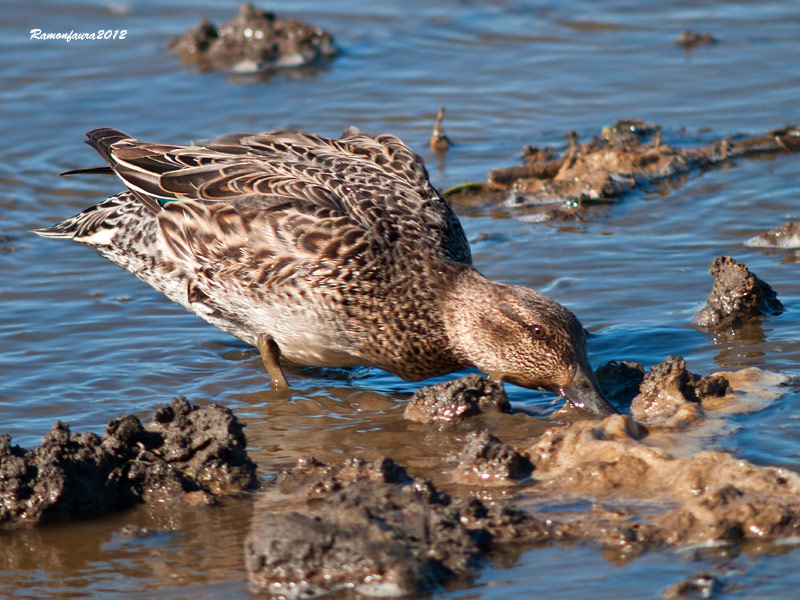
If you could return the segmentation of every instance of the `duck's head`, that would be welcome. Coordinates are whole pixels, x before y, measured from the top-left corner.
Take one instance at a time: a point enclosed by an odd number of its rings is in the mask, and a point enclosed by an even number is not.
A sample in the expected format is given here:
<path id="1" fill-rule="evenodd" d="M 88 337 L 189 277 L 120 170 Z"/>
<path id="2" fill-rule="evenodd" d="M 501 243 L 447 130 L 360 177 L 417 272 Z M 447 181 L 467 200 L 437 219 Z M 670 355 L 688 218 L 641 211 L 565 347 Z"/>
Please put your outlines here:
<path id="1" fill-rule="evenodd" d="M 451 296 L 445 322 L 453 347 L 463 359 L 488 375 L 490 379 L 509 382 L 527 388 L 547 391 L 559 394 L 575 407 L 599 416 L 606 416 L 617 412 L 600 392 L 587 356 L 585 330 L 573 313 L 547 296 L 528 288 L 494 282 L 474 271 L 463 273 Z"/>

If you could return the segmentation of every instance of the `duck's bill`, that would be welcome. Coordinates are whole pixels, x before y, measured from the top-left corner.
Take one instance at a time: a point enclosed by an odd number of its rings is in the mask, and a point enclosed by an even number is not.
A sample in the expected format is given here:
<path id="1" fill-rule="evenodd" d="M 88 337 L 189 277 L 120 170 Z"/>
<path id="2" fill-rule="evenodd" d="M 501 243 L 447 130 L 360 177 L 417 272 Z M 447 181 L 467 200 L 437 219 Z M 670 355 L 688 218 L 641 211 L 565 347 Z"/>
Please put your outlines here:
<path id="1" fill-rule="evenodd" d="M 606 399 L 598 387 L 595 379 L 591 371 L 587 373 L 583 368 L 579 366 L 570 384 L 566 387 L 560 389 L 561 395 L 575 408 L 600 417 L 605 417 L 614 414 L 618 412 Z"/>

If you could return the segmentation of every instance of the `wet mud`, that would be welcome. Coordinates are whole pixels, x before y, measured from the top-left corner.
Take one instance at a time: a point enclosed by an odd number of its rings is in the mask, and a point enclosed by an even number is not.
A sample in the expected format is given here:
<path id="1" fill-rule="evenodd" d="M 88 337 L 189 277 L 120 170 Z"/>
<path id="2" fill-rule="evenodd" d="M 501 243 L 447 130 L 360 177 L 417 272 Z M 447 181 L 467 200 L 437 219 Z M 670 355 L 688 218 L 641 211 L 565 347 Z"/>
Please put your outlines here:
<path id="1" fill-rule="evenodd" d="M 639 392 L 633 399 L 631 405 L 631 414 L 640 423 L 651 426 L 657 425 L 663 427 L 677 428 L 691 425 L 700 422 L 703 417 L 702 408 L 704 399 L 708 404 L 714 399 L 731 395 L 733 391 L 727 379 L 720 375 L 709 375 L 698 377 L 686 369 L 685 359 L 677 356 L 669 356 L 665 361 L 652 367 L 642 380 Z"/>
<path id="2" fill-rule="evenodd" d="M 639 392 L 645 374 L 643 365 L 635 362 L 612 360 L 598 368 L 595 372 L 595 377 L 603 394 L 619 409 L 629 406 L 631 401 Z"/>
<path id="3" fill-rule="evenodd" d="M 730 415 L 757 410 L 783 393 L 786 377 L 753 369 L 698 376 L 688 370 L 684 358 L 673 356 L 647 370 L 635 362 L 613 361 L 597 369 L 598 382 L 627 414 L 594 421 L 568 415 L 542 432 L 509 444 L 480 425 L 489 413 L 496 433 L 516 418 L 538 423 L 538 418 L 513 412 L 500 385 L 474 375 L 420 389 L 408 410 L 425 416 L 414 421 L 415 436 L 462 430 L 461 443 L 440 459 L 441 481 L 435 484 L 385 456 L 369 461 L 356 457 L 326 464 L 309 455 L 262 486 L 244 547 L 245 564 L 251 587 L 284 598 L 310 598 L 341 590 L 381 596 L 416 595 L 467 585 L 485 563 L 542 543 L 577 542 L 599 545 L 609 560 L 622 563 L 650 550 L 698 545 L 723 546 L 729 551 L 768 552 L 800 534 L 800 475 L 782 469 L 755 466 L 727 452 L 702 450 L 707 440 L 722 431 Z M 39 447 L 27 451 L 12 445 L 7 435 L 0 441 L 0 515 L 5 526 L 102 513 L 140 503 L 206 505 L 222 495 L 255 488 L 255 466 L 247 456 L 242 426 L 230 411 L 218 406 L 197 407 L 177 398 L 170 405 L 157 407 L 147 426 L 131 415 L 110 421 L 103 436 L 71 433 L 66 425 L 58 422 Z M 153 532 L 133 528 L 124 535 L 147 536 Z"/>
<path id="4" fill-rule="evenodd" d="M 295 492 L 315 499 L 300 509 L 285 513 L 268 513 L 252 530 L 245 543 L 245 560 L 251 582 L 273 594 L 296 598 L 305 598 L 341 589 L 349 589 L 371 595 L 391 596 L 420 593 L 467 575 L 490 544 L 490 538 L 482 528 L 471 529 L 465 526 L 458 511 L 451 506 L 451 498 L 426 481 L 412 478 L 401 468 L 384 469 L 389 459 L 379 459 L 378 464 L 353 466 L 353 459 L 340 465 L 314 465 L 317 475 L 311 478 L 307 464 L 300 465 L 300 478 L 306 483 Z M 285 488 L 286 481 L 296 479 L 291 471 L 281 475 L 279 484 Z"/>
<path id="5" fill-rule="evenodd" d="M 751 158 L 800 150 L 800 128 L 790 125 L 755 137 L 740 136 L 727 138 L 697 148 L 685 148 L 665 143 L 660 126 L 647 124 L 639 120 L 618 120 L 613 127 L 606 127 L 590 141 L 580 143 L 576 133 L 570 131 L 568 147 L 562 152 L 550 147 L 525 146 L 523 150 L 523 165 L 494 169 L 489 173 L 487 182 L 466 183 L 446 190 L 445 194 L 449 201 L 459 206 L 477 206 L 500 205 L 509 208 L 536 208 L 542 219 L 571 219 L 579 217 L 587 204 L 614 202 L 633 190 L 654 182 L 692 171 L 705 169 L 739 158 Z"/>
<path id="6" fill-rule="evenodd" d="M 483 430 L 469 433 L 466 437 L 463 448 L 454 457 L 458 463 L 454 470 L 452 478 L 458 483 L 472 485 L 506 485 L 515 483 L 531 475 L 533 468 L 528 458 L 519 453 L 516 449 L 503 443 L 496 437 L 487 431 Z"/>
<path id="7" fill-rule="evenodd" d="M 192 506 L 213 504 L 218 496 L 236 494 L 256 487 L 255 465 L 246 454 L 246 442 L 241 423 L 229 409 L 216 405 L 198 407 L 181 398 L 175 398 L 171 404 L 157 407 L 146 427 L 133 414 L 110 420 L 102 437 L 92 433 L 72 433 L 68 425 L 57 421 L 38 447 L 28 450 L 12 444 L 9 435 L 0 436 L 0 526 L 10 527 L 66 518 L 93 516 L 107 511 L 124 509 L 139 503 L 180 502 Z"/>
<path id="8" fill-rule="evenodd" d="M 800 505 L 795 501 L 800 488 L 800 476 L 784 469 L 755 466 L 726 452 L 705 451 L 686 457 L 679 457 L 649 442 L 649 435 L 628 416 L 612 416 L 600 423 L 583 421 L 566 428 L 552 429 L 523 451 L 530 457 L 537 482 L 533 499 L 546 505 L 561 497 L 565 500 L 587 499 L 596 504 L 590 511 L 550 517 L 575 535 L 577 525 L 582 539 L 611 548 L 630 543 L 632 554 L 663 546 L 698 544 L 721 544 L 739 548 L 747 542 L 774 543 L 791 539 L 800 532 Z"/>
<path id="9" fill-rule="evenodd" d="M 260 10 L 249 4 L 242 4 L 237 16 L 218 27 L 206 20 L 170 41 L 169 48 L 176 53 L 184 64 L 192 64 L 200 71 L 223 69 L 239 74 L 257 74 L 279 69 L 303 67 L 332 59 L 337 53 L 331 34 L 321 29 L 290 18 L 279 18 L 273 12 Z"/>
<path id="10" fill-rule="evenodd" d="M 463 444 L 444 461 L 442 477 L 452 483 L 446 493 L 386 457 L 370 462 L 355 458 L 328 465 L 307 456 L 265 488 L 261 517 L 256 518 L 245 545 L 245 562 L 253 587 L 284 597 L 312 597 L 344 589 L 377 596 L 416 595 L 468 583 L 482 564 L 508 549 L 564 541 L 596 544 L 614 563 L 630 560 L 649 550 L 705 545 L 730 551 L 767 552 L 800 534 L 800 476 L 784 469 L 755 466 L 727 452 L 703 450 L 704 441 L 718 433 L 729 415 L 763 408 L 763 403 L 779 396 L 786 377 L 753 369 L 699 376 L 688 371 L 684 358 L 671 356 L 645 373 L 639 364 L 614 361 L 598 369 L 598 382 L 628 399 L 631 415 L 613 415 L 601 421 L 575 420 L 550 427 L 541 435 L 510 446 L 484 429 L 465 433 Z M 430 396 L 442 400 L 448 394 L 470 389 L 470 395 L 481 396 L 477 375 L 434 386 Z M 714 579 L 682 582 L 688 590 L 713 586 Z M 459 424 L 481 420 L 480 411 L 459 420 Z M 441 431 L 440 420 L 418 421 Z M 500 411 L 501 419 L 513 416 Z"/>
<path id="11" fill-rule="evenodd" d="M 739 325 L 748 320 L 758 317 L 770 315 L 780 315 L 783 311 L 783 306 L 773 289 L 749 270 L 746 265 L 742 264 L 727 256 L 715 258 L 708 269 L 714 280 L 711 291 L 704 307 L 696 313 L 692 321 L 695 326 L 705 329 L 715 329 Z"/>
<path id="12" fill-rule="evenodd" d="M 472 417 L 488 411 L 509 413 L 511 408 L 502 384 L 490 381 L 483 377 L 474 374 L 469 376 L 420 388 L 407 403 L 404 413 L 404 418 L 418 423 L 436 423 L 443 426 L 459 424 Z"/>

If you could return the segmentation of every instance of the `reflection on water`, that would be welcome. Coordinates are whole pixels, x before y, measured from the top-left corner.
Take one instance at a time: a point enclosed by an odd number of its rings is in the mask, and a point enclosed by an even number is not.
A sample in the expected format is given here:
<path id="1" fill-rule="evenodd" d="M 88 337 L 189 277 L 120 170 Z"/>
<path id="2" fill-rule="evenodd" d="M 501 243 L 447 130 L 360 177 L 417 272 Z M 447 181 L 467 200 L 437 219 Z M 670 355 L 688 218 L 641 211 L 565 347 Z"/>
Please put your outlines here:
<path id="1" fill-rule="evenodd" d="M 206 0 L 128 3 L 123 11 L 102 0 L 73 3 L 52 1 L 6 5 L 0 34 L 1 122 L 6 152 L 0 164 L 0 429 L 24 446 L 35 446 L 56 418 L 70 422 L 74 431 L 100 431 L 108 419 L 131 411 L 142 416 L 174 395 L 225 403 L 245 419 L 252 452 L 265 478 L 310 453 L 325 461 L 356 453 L 368 458 L 387 454 L 447 488 L 442 471 L 466 431 L 432 429 L 402 421 L 404 402 L 419 386 L 373 369 L 289 368 L 293 394 L 272 393 L 257 353 L 165 300 L 135 278 L 78 245 L 39 239 L 28 231 L 64 218 L 120 189 L 111 178 L 57 178 L 57 172 L 95 165 L 96 157 L 80 142 L 88 129 L 111 125 L 147 141 L 186 142 L 232 132 L 295 126 L 334 137 L 351 124 L 372 133 L 395 132 L 425 157 L 433 182 L 442 189 L 469 181 L 485 181 L 489 169 L 520 164 L 523 145 L 566 147 L 569 130 L 585 139 L 621 117 L 661 124 L 665 135 L 701 143 L 742 132 L 754 134 L 798 120 L 796 78 L 799 53 L 792 3 L 771 2 L 697 5 L 678 0 L 640 6 L 625 2 L 430 2 L 380 3 L 303 0 L 287 5 L 297 17 L 331 31 L 343 52 L 330 66 L 299 74 L 282 73 L 256 81 L 234 80 L 223 73 L 186 72 L 163 46 L 202 17 L 221 23 L 236 13 L 238 3 Z M 800 357 L 800 322 L 795 307 L 800 285 L 792 270 L 795 253 L 744 247 L 745 239 L 800 217 L 795 203 L 800 180 L 796 156 L 781 156 L 731 165 L 654 184 L 614 205 L 591 207 L 580 221 L 542 223 L 533 209 L 458 206 L 477 266 L 491 278 L 541 289 L 576 312 L 591 332 L 590 356 L 595 367 L 611 359 L 657 364 L 669 354 L 682 354 L 694 374 L 752 365 L 796 376 Z M 140 509 L 107 518 L 0 535 L 0 595 L 30 597 L 248 598 L 240 547 L 256 505 L 243 498 L 218 509 Z M 654 553 L 614 568 L 594 548 L 558 546 L 496 557 L 497 565 L 482 572 L 473 588 L 441 597 L 488 598 L 532 595 L 545 587 L 553 597 L 585 597 L 591 594 L 652 597 L 698 571 L 709 570 L 742 595 L 787 594 L 797 585 L 796 550 L 782 556 L 715 558 Z M 688 324 L 710 291 L 707 265 L 719 255 L 731 255 L 775 288 L 787 311 L 735 331 L 704 334 Z M 733 433 L 716 442 L 755 462 L 800 468 L 798 390 L 793 388 L 763 411 L 731 419 Z M 77 43 L 30 41 L 26 34 L 34 26 L 49 31 L 127 28 L 127 40 Z M 534 437 L 547 425 L 520 413 L 502 423 L 485 424 L 507 443 Z M 549 414 L 553 397 L 508 386 L 511 403 L 530 414 Z M 436 110 L 447 106 L 446 132 L 454 144 L 442 159 L 427 147 Z M 721 42 L 687 52 L 671 43 L 685 28 L 711 32 Z"/>

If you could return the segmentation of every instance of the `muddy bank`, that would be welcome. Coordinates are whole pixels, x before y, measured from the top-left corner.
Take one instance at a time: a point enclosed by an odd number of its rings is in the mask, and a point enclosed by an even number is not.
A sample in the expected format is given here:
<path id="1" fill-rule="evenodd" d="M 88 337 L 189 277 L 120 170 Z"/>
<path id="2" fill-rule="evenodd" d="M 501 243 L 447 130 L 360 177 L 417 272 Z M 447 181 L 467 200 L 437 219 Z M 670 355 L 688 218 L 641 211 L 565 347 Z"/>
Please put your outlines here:
<path id="1" fill-rule="evenodd" d="M 727 256 L 715 258 L 708 269 L 714 280 L 711 291 L 704 307 L 696 313 L 692 321 L 695 326 L 705 329 L 716 329 L 736 326 L 752 318 L 768 315 L 780 315 L 783 311 L 783 306 L 774 290 L 770 286 L 755 275 L 744 265 Z"/>
<path id="2" fill-rule="evenodd" d="M 255 521 L 244 548 L 249 578 L 256 588 L 287 597 L 310 597 L 345 589 L 372 595 L 424 594 L 443 587 L 466 585 L 479 567 L 511 546 L 522 549 L 538 544 L 567 541 L 596 544 L 610 561 L 623 562 L 650 550 L 702 544 L 733 551 L 766 552 L 800 534 L 800 476 L 783 469 L 755 466 L 726 452 L 695 450 L 721 431 L 728 415 L 755 410 L 779 395 L 785 377 L 753 369 L 700 376 L 690 373 L 682 357 L 673 356 L 646 371 L 635 363 L 613 362 L 598 369 L 598 380 L 626 397 L 634 392 L 629 415 L 613 415 L 601 421 L 581 420 L 550 428 L 534 439 L 511 445 L 484 430 L 467 432 L 460 447 L 445 461 L 443 477 L 456 484 L 447 494 L 386 457 L 370 462 L 355 458 L 327 465 L 309 456 L 278 476 L 264 491 L 270 502 Z M 479 376 L 434 385 L 434 394 L 477 388 Z M 432 431 L 441 431 L 442 422 L 427 419 Z M 480 411 L 459 423 L 480 421 Z"/>
<path id="3" fill-rule="evenodd" d="M 333 58 L 337 53 L 331 34 L 323 30 L 290 18 L 279 18 L 273 12 L 260 10 L 249 4 L 242 4 L 237 16 L 218 27 L 206 20 L 170 41 L 169 48 L 176 53 L 184 64 L 192 64 L 200 71 L 222 69 L 241 74 L 262 73 L 276 69 L 303 67 Z"/>
<path id="4" fill-rule="evenodd" d="M 93 515 L 111 510 L 126 508 L 138 503 L 181 502 L 191 505 L 212 504 L 217 496 L 237 493 L 256 487 L 255 464 L 248 458 L 242 425 L 229 409 L 216 405 L 198 407 L 181 398 L 175 398 L 171 404 L 156 407 L 150 422 L 144 427 L 137 417 L 129 415 L 109 421 L 103 437 L 92 433 L 72 433 L 68 425 L 57 421 L 38 447 L 28 450 L 12 444 L 9 435 L 0 436 L 0 526 L 37 523 L 46 520 Z"/>
<path id="5" fill-rule="evenodd" d="M 739 136 L 722 139 L 712 144 L 691 149 L 670 145 L 664 142 L 660 126 L 647 124 L 639 120 L 620 120 L 612 127 L 606 127 L 590 141 L 580 143 L 576 133 L 570 131 L 568 146 L 562 153 L 551 147 L 524 146 L 522 166 L 492 169 L 486 183 L 468 183 L 451 188 L 444 193 L 453 204 L 476 206 L 499 204 L 506 207 L 540 207 L 541 218 L 568 219 L 578 216 L 586 203 L 613 202 L 638 187 L 677 175 L 706 168 L 735 159 L 798 151 L 800 147 L 800 128 L 791 125 L 756 136 Z"/>

